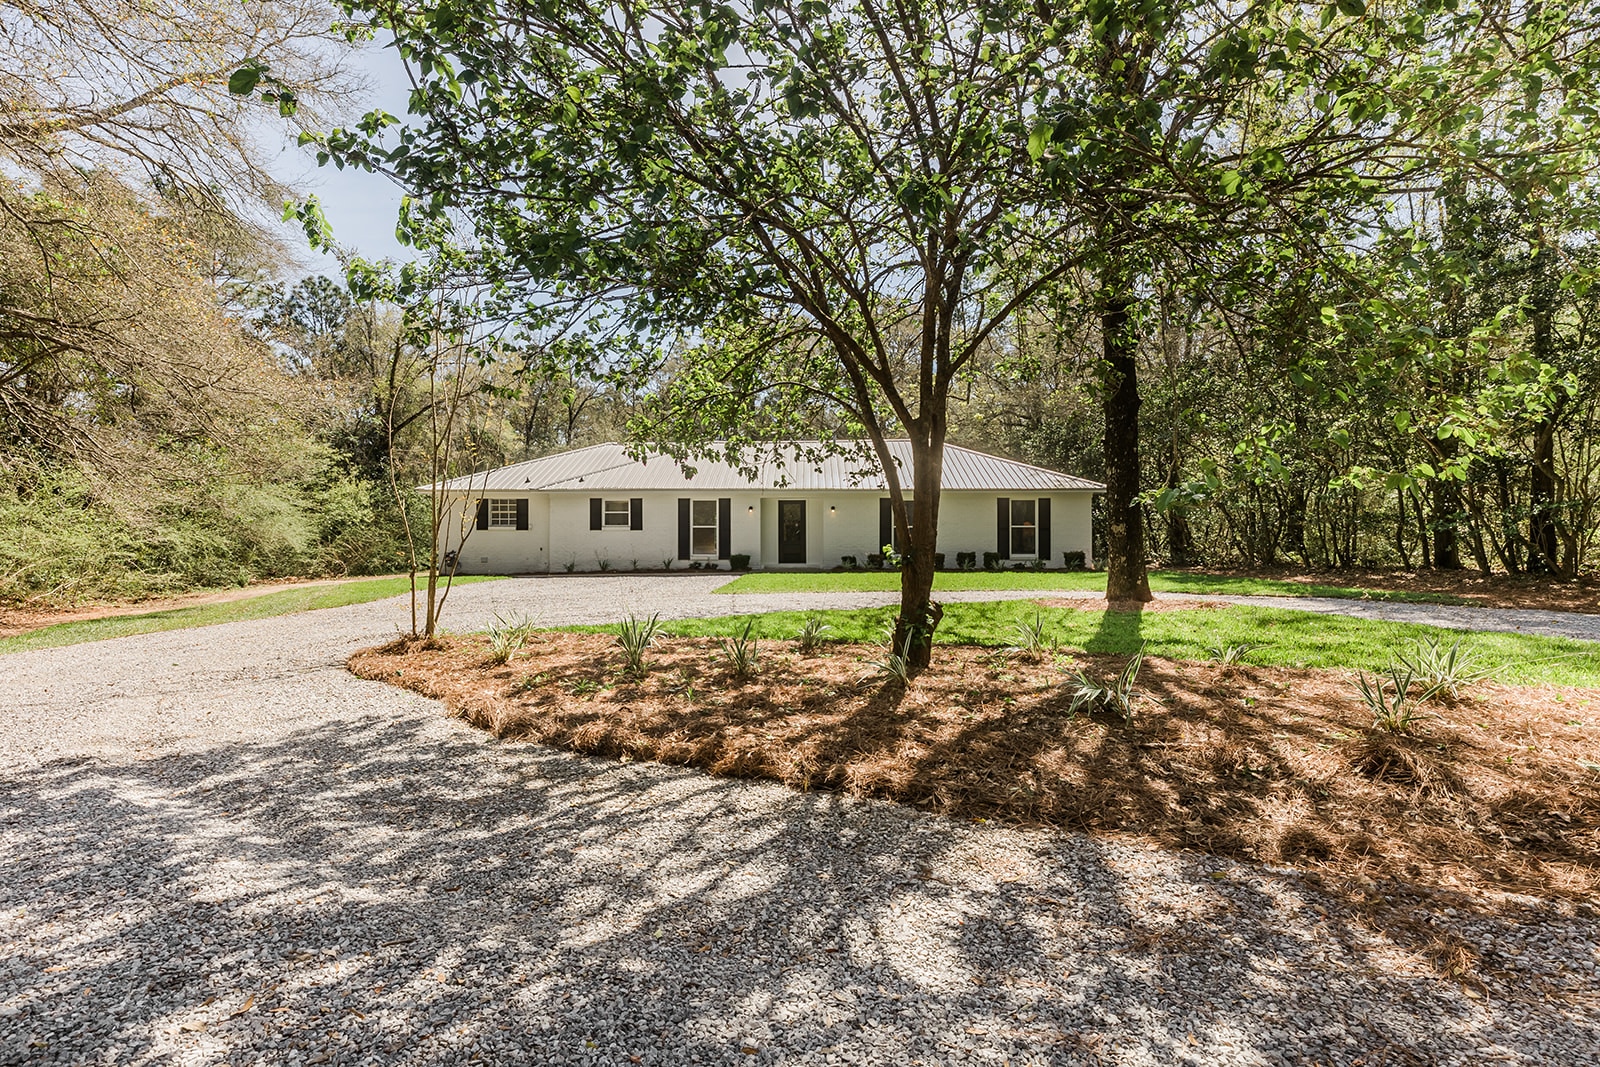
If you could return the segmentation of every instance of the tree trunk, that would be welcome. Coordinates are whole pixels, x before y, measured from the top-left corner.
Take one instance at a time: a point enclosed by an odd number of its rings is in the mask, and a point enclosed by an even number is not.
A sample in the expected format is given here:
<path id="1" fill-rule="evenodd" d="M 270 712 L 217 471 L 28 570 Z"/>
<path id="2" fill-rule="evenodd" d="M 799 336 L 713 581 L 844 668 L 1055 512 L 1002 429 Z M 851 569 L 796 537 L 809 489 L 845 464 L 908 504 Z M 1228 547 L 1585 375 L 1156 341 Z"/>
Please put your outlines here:
<path id="1" fill-rule="evenodd" d="M 1559 571 L 1559 541 L 1556 512 L 1557 488 L 1554 457 L 1555 413 L 1550 410 L 1535 427 L 1530 481 L 1529 550 L 1528 569 L 1535 573 L 1555 573 Z"/>
<path id="2" fill-rule="evenodd" d="M 1412 493 L 1412 502 L 1416 513 L 1419 541 L 1423 568 L 1431 568 L 1434 564 L 1430 549 L 1430 535 L 1425 508 L 1420 494 Z M 1405 498 L 1402 494 L 1401 505 L 1403 511 L 1405 504 Z"/>
<path id="3" fill-rule="evenodd" d="M 1558 569 L 1559 538 L 1557 529 L 1554 445 L 1557 413 L 1552 406 L 1547 408 L 1535 428 L 1530 477 L 1528 570 L 1537 573 L 1552 573 Z M 1547 365 L 1554 363 L 1553 306 L 1555 297 L 1548 279 L 1550 252 L 1542 243 L 1533 256 L 1531 291 L 1532 346 L 1534 358 Z"/>
<path id="4" fill-rule="evenodd" d="M 1306 536 L 1307 494 L 1303 483 L 1297 475 L 1293 475 L 1290 481 L 1284 513 L 1283 545 L 1286 552 L 1298 557 L 1303 564 L 1309 566 L 1310 560 Z"/>
<path id="5" fill-rule="evenodd" d="M 1406 547 L 1404 534 L 1406 525 L 1406 503 L 1403 489 L 1397 489 L 1397 517 L 1395 531 L 1395 546 L 1403 568 L 1409 571 L 1411 567 L 1410 559 Z"/>
<path id="6" fill-rule="evenodd" d="M 1151 601 L 1146 564 L 1143 521 L 1140 504 L 1139 410 L 1141 403 L 1137 381 L 1136 340 L 1131 330 L 1130 311 L 1134 301 L 1115 289 L 1104 294 L 1100 311 L 1104 357 L 1104 390 L 1106 490 L 1104 495 L 1107 550 L 1106 600 Z"/>
<path id="7" fill-rule="evenodd" d="M 1523 573 L 1520 544 L 1517 528 L 1518 520 L 1513 509 L 1514 503 L 1507 466 L 1503 459 L 1494 460 L 1498 511 L 1503 537 L 1494 539 L 1497 551 L 1508 574 Z"/>
<path id="8" fill-rule="evenodd" d="M 910 668 L 920 670 L 930 666 L 933 636 L 942 618 L 942 607 L 930 600 L 934 577 L 944 438 L 944 428 L 939 424 L 930 432 L 914 426 L 910 431 L 913 466 L 913 497 L 908 506 L 902 496 L 894 509 L 897 537 L 907 549 L 901 572 L 901 603 L 892 638 L 895 652 L 905 655 Z"/>
<path id="9" fill-rule="evenodd" d="M 1188 566 L 1193 560 L 1194 538 L 1187 516 L 1187 510 L 1182 504 L 1175 504 L 1167 510 L 1168 557 L 1172 565 L 1180 567 Z M 1171 434 L 1171 448 L 1166 485 L 1168 489 L 1176 489 L 1180 483 L 1180 468 L 1181 462 L 1177 435 L 1175 431 Z"/>
<path id="10" fill-rule="evenodd" d="M 1437 569 L 1458 570 L 1462 568 L 1462 562 L 1458 530 L 1463 508 L 1459 482 L 1449 477 L 1441 477 L 1432 483 L 1432 504 L 1433 564 Z M 1438 442 L 1438 454 L 1446 468 L 1455 457 L 1459 446 L 1456 438 L 1450 437 Z"/>

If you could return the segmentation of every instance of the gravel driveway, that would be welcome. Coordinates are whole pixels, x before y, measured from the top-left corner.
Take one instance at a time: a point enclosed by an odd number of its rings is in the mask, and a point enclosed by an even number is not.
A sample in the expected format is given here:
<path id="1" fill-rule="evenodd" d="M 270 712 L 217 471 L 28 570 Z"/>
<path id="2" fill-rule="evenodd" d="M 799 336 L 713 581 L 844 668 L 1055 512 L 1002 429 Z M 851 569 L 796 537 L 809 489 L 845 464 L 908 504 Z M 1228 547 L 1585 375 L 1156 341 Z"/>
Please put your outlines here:
<path id="1" fill-rule="evenodd" d="M 1432 976 L 1420 959 L 1353 923 L 1293 873 L 1112 841 L 941 820 L 902 808 L 493 742 L 444 716 L 433 702 L 344 672 L 347 653 L 395 633 L 404 609 L 390 602 L 0 657 L 0 1063 L 330 1063 L 1351 1064 L 1600 1064 L 1600 953 L 1593 921 L 1534 908 L 1520 921 L 1466 915 L 1433 917 L 1481 948 L 1491 979 L 1486 996 Z M 451 623 L 461 629 L 508 610 L 532 610 L 543 622 L 609 620 L 630 607 L 683 615 L 818 604 L 815 597 L 712 597 L 718 579 L 625 577 L 503 581 L 458 588 Z"/>

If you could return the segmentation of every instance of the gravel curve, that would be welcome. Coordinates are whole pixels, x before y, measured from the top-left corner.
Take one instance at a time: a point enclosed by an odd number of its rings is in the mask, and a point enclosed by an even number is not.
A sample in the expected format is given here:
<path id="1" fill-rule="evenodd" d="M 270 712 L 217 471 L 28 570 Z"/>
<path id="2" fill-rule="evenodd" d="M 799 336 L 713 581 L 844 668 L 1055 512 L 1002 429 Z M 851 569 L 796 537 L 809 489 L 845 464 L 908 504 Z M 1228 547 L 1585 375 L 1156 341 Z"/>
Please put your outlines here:
<path id="1" fill-rule="evenodd" d="M 1600 1064 L 1600 947 L 1593 921 L 1534 906 L 1522 920 L 1443 912 L 1426 919 L 1483 947 L 1490 986 L 1482 992 L 1436 978 L 1418 957 L 1352 921 L 1294 872 L 1108 840 L 941 819 L 899 807 L 496 742 L 442 715 L 437 703 L 344 672 L 348 652 L 397 632 L 403 601 L 0 656 L 0 1064 L 546 1064 Z M 464 629 L 511 610 L 552 622 L 607 621 L 632 608 L 674 616 L 883 602 L 883 596 L 719 596 L 716 577 L 622 577 L 509 580 L 457 588 L 447 621 Z"/>

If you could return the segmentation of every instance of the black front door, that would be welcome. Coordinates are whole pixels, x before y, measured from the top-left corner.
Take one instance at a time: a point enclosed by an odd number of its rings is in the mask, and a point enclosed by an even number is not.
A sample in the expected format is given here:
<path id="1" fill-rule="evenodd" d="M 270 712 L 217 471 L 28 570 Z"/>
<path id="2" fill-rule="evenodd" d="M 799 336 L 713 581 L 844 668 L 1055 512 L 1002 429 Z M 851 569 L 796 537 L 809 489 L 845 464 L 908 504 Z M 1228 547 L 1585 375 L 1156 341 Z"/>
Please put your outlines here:
<path id="1" fill-rule="evenodd" d="M 806 564 L 806 535 L 805 500 L 783 501 L 778 501 L 778 563 L 783 564 Z"/>

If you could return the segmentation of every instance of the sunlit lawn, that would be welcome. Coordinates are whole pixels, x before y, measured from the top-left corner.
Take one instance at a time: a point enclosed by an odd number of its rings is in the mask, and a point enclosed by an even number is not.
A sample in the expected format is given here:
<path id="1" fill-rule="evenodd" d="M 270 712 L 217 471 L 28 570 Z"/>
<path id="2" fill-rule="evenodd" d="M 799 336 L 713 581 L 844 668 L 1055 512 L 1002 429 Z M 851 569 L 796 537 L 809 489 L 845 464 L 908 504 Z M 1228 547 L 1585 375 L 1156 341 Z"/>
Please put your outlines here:
<path id="1" fill-rule="evenodd" d="M 1284 609 L 1239 606 L 1143 613 L 1037 607 L 1029 601 L 948 603 L 936 639 L 937 643 L 1006 647 L 1018 642 L 1018 624 L 1041 612 L 1049 637 L 1065 650 L 1129 655 L 1143 646 L 1148 655 L 1197 662 L 1213 658 L 1213 648 L 1250 643 L 1262 646 L 1248 656 L 1249 663 L 1270 666 L 1380 670 L 1420 639 L 1435 638 L 1448 644 L 1459 639 L 1481 665 L 1495 668 L 1495 680 L 1520 684 L 1543 683 L 1600 688 L 1600 643 L 1516 633 L 1461 632 L 1418 624 L 1356 618 Z M 666 633 L 688 636 L 730 636 L 754 617 L 754 633 L 764 639 L 793 639 L 810 612 L 779 612 L 757 615 L 663 622 Z M 826 639 L 847 642 L 881 642 L 896 613 L 894 608 L 817 612 L 831 628 Z"/>
<path id="2" fill-rule="evenodd" d="M 1467 602 L 1463 598 L 1449 594 L 1384 590 L 1235 576 L 1216 576 L 1187 572 L 1156 572 L 1150 574 L 1151 589 L 1155 592 L 1240 595 L 1320 597 L 1456 604 Z M 720 593 L 889 592 L 900 588 L 900 575 L 894 571 L 863 570 L 842 572 L 760 572 L 746 574 L 715 590 Z M 1104 572 L 1028 571 L 948 571 L 935 574 L 934 591 L 997 591 L 1020 590 L 1103 592 L 1105 585 Z"/>
<path id="3" fill-rule="evenodd" d="M 264 618 L 313 610 L 358 604 L 405 594 L 409 591 L 409 580 L 404 577 L 388 577 L 295 588 L 227 602 L 56 624 L 8 638 L 0 639 L 0 654 L 82 643 L 132 635 Z M 470 583 L 492 579 L 484 577 L 457 577 L 456 583 Z"/>

